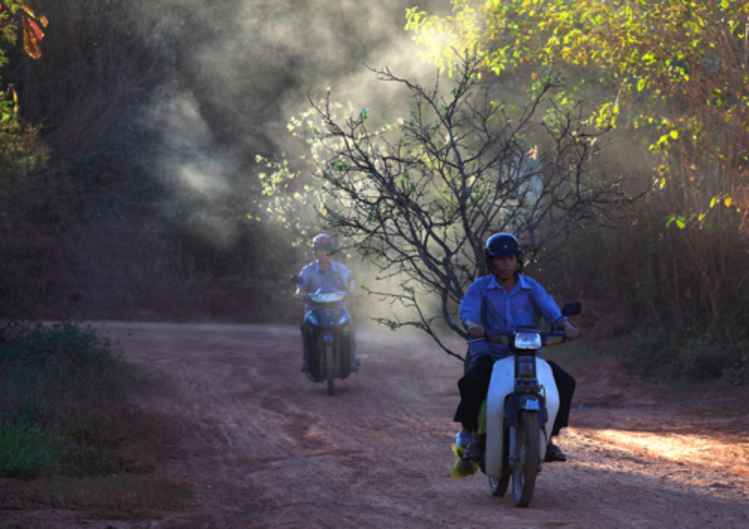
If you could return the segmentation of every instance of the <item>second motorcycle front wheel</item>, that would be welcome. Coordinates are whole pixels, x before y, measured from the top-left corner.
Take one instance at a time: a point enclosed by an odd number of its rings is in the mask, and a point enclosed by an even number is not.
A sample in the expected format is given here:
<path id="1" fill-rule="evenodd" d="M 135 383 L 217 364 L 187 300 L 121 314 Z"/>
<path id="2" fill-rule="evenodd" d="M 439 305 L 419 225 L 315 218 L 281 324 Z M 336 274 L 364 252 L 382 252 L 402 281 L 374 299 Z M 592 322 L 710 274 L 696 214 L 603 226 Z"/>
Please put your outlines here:
<path id="1" fill-rule="evenodd" d="M 325 351 L 325 372 L 327 387 L 327 391 L 328 395 L 333 396 L 335 393 L 334 383 L 335 373 L 335 364 L 334 359 L 333 348 L 331 344 L 326 344 Z"/>

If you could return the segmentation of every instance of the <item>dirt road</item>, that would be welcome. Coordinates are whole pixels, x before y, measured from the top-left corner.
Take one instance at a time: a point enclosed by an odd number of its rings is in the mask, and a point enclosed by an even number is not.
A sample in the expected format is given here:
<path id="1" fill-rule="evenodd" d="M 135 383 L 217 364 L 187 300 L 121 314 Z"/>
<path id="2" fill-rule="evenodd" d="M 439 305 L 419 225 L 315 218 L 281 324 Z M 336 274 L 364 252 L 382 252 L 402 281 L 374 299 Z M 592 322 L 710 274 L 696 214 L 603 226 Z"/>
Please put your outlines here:
<path id="1" fill-rule="evenodd" d="M 747 415 L 713 416 L 685 403 L 663 403 L 658 396 L 623 397 L 635 392 L 612 381 L 581 372 L 573 424 L 560 441 L 570 458 L 569 463 L 544 466 L 531 509 L 514 509 L 509 499 L 491 497 L 483 474 L 459 481 L 449 479 L 450 445 L 456 429 L 450 418 L 457 400 L 456 381 L 462 368 L 457 361 L 437 352 L 425 339 L 398 340 L 391 334 L 361 336 L 359 348 L 363 365 L 361 373 L 341 383 L 339 395 L 328 398 L 322 385 L 313 384 L 301 376 L 298 331 L 290 327 L 110 323 L 98 325 L 129 358 L 164 383 L 157 393 L 142 396 L 144 408 L 175 419 L 180 436 L 173 454 L 159 463 L 156 472 L 161 478 L 189 485 L 193 495 L 186 508 L 141 520 L 103 520 L 78 512 L 56 511 L 59 527 L 192 529 L 439 528 L 695 528 L 749 529 L 749 422 Z M 32 527 L 39 514 L 16 518 L 17 527 Z"/>

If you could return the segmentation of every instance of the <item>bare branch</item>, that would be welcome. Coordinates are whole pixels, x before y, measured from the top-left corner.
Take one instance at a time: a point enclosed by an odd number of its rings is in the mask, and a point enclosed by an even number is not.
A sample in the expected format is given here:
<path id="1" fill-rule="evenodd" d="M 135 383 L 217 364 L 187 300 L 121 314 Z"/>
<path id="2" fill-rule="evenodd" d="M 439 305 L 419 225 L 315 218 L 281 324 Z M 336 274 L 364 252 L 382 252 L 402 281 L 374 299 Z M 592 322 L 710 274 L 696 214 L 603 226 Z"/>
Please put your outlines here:
<path id="1" fill-rule="evenodd" d="M 430 335 L 445 353 L 461 358 L 447 347 L 434 329 L 447 329 L 466 337 L 456 310 L 468 284 L 485 271 L 483 240 L 494 231 L 511 230 L 534 244 L 529 253 L 541 256 L 546 248 L 564 240 L 573 229 L 601 217 L 611 206 L 627 203 L 618 179 L 595 173 L 592 162 L 597 153 L 593 134 L 584 128 L 581 109 L 560 109 L 550 96 L 557 87 L 549 80 L 516 109 L 503 102 L 500 87 L 479 78 L 479 58 L 468 56 L 455 78 L 444 84 L 438 77 L 428 89 L 387 69 L 373 70 L 381 81 L 402 85 L 411 96 L 410 114 L 392 127 L 372 128 L 365 113 L 339 116 L 330 96 L 312 104 L 314 123 L 306 129 L 318 213 L 323 221 L 349 239 L 362 256 L 377 268 L 379 278 L 399 281 L 400 292 L 365 291 L 404 308 L 411 319 L 383 318 L 376 320 L 392 328 L 415 327 Z M 310 122 L 310 113 L 301 121 Z"/>

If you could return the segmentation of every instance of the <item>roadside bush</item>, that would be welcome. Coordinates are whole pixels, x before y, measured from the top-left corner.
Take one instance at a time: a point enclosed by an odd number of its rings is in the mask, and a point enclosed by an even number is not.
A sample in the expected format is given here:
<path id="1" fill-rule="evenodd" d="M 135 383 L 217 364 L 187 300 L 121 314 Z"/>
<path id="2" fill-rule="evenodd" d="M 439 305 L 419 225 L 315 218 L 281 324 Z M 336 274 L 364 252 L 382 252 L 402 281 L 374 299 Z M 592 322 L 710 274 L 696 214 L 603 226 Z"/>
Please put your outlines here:
<path id="1" fill-rule="evenodd" d="M 126 413 L 126 391 L 131 374 L 122 358 L 112 350 L 110 344 L 91 329 L 68 323 L 53 325 L 38 325 L 18 330 L 13 337 L 0 343 L 0 461 L 0 475 L 28 477 L 41 473 L 56 472 L 71 475 L 88 475 L 115 471 L 117 466 L 116 448 L 124 437 L 122 420 Z"/>
<path id="2" fill-rule="evenodd" d="M 62 440 L 59 436 L 45 432 L 39 425 L 32 422 L 22 421 L 0 424 L 0 474 L 11 477 L 22 476 L 32 476 L 47 468 L 53 467 L 59 464 Z"/>
<path id="3" fill-rule="evenodd" d="M 723 378 L 732 384 L 741 385 L 749 383 L 749 340 L 727 340 L 728 333 L 696 333 L 687 336 L 675 335 L 664 330 L 651 328 L 638 330 L 634 335 L 632 351 L 625 360 L 625 366 L 631 371 L 646 378 L 681 379 L 692 381 L 705 381 Z"/>

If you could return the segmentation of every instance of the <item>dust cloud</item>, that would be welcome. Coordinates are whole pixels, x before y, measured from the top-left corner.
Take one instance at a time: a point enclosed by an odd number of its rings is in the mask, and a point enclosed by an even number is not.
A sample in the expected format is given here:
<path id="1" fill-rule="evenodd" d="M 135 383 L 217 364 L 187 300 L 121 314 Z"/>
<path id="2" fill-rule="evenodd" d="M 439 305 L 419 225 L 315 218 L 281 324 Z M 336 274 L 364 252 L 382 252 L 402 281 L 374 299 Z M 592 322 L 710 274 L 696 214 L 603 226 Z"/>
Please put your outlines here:
<path id="1" fill-rule="evenodd" d="M 309 98 L 321 97 L 329 88 L 332 98 L 356 108 L 367 107 L 373 122 L 391 121 L 404 114 L 409 100 L 396 84 L 380 82 L 370 69 L 389 69 L 405 77 L 425 81 L 435 78 L 435 68 L 420 58 L 418 49 L 404 29 L 404 12 L 413 2 L 400 0 L 363 3 L 351 0 L 315 1 L 283 0 L 222 0 L 208 3 L 197 0 L 164 0 L 139 4 L 139 19 L 153 23 L 144 38 L 156 39 L 172 72 L 151 99 L 144 120 L 161 134 L 162 142 L 158 163 L 159 176 L 171 196 L 164 207 L 173 218 L 186 211 L 191 231 L 211 244 L 232 248 L 241 232 L 236 222 L 257 191 L 255 155 L 299 154 L 298 145 L 292 142 L 286 127 L 288 119 L 309 107 Z M 359 284 L 374 285 L 377 272 L 352 258 Z M 420 6 L 436 11 L 449 9 L 449 0 L 432 0 Z M 396 281 L 378 282 L 375 289 L 391 292 L 400 290 Z M 392 316 L 394 307 L 379 306 L 378 314 Z M 268 232 L 279 233 L 274 226 L 262 226 Z M 184 206 L 200 200 L 201 208 Z"/>
<path id="2" fill-rule="evenodd" d="M 434 74 L 434 68 L 420 59 L 415 45 L 403 29 L 405 8 L 412 4 L 402 0 L 363 3 L 350 0 L 308 1 L 221 0 L 208 3 L 197 0 L 164 0 L 139 4 L 141 20 L 157 20 L 146 37 L 164 43 L 161 48 L 173 66 L 173 72 L 153 98 L 145 119 L 161 131 L 165 154 L 158 165 L 174 194 L 196 193 L 214 200 L 248 191 L 246 179 L 254 177 L 254 154 L 272 155 L 292 149 L 286 127 L 287 119 L 308 106 L 308 97 L 321 96 L 329 87 L 335 99 L 370 109 L 371 115 L 390 120 L 403 112 L 405 103 L 394 85 L 377 81 L 375 75 L 365 67 L 390 68 L 402 75 L 417 78 Z M 448 9 L 448 0 L 430 1 L 423 7 Z"/>

